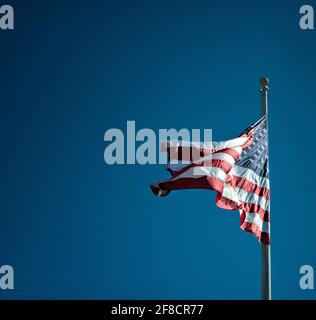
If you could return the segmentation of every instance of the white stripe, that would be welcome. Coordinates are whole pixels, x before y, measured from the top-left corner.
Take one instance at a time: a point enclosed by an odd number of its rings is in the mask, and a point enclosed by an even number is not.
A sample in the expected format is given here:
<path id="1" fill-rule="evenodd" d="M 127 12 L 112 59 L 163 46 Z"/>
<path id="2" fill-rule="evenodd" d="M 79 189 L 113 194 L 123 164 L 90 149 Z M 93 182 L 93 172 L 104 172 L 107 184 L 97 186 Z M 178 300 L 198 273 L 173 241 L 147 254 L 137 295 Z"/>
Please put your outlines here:
<path id="1" fill-rule="evenodd" d="M 237 203 L 239 206 L 241 203 L 237 193 L 232 186 L 228 185 L 229 184 L 224 183 L 224 187 L 223 189 L 222 196 Z"/>
<path id="2" fill-rule="evenodd" d="M 230 174 L 238 177 L 247 179 L 249 181 L 262 187 L 268 188 L 269 190 L 269 179 L 262 177 L 258 175 L 251 169 L 246 168 L 235 165 L 231 168 Z"/>
<path id="3" fill-rule="evenodd" d="M 242 202 L 252 203 L 258 205 L 264 210 L 269 211 L 270 207 L 270 203 L 269 200 L 265 199 L 264 197 L 260 197 L 254 193 L 250 193 L 240 188 L 233 188 L 231 185 L 224 183 L 223 194 L 224 197 L 228 199 L 238 203 L 239 204 Z"/>
<path id="4" fill-rule="evenodd" d="M 255 213 L 246 213 L 246 216 L 244 222 L 248 222 L 256 224 L 259 228 L 261 232 L 271 233 L 270 232 L 270 223 L 261 219 L 259 214 Z"/>
<path id="5" fill-rule="evenodd" d="M 178 176 L 173 178 L 172 181 L 175 181 L 182 178 L 199 178 L 205 176 L 210 176 L 220 180 L 220 181 L 224 182 L 226 179 L 226 174 L 224 170 L 220 168 L 214 167 L 206 167 L 199 166 L 195 167 L 192 167 L 187 170 Z"/>
<path id="6" fill-rule="evenodd" d="M 232 149 L 240 155 L 243 149 L 242 147 L 238 146 L 239 147 L 230 148 Z"/>
<path id="7" fill-rule="evenodd" d="M 270 202 L 266 198 L 259 196 L 256 194 L 248 192 L 240 188 L 236 188 L 238 187 L 235 188 L 239 199 L 244 202 L 260 205 L 259 206 L 262 208 L 267 211 L 269 211 L 270 206 Z"/>
<path id="8" fill-rule="evenodd" d="M 199 160 L 194 162 L 198 163 L 204 161 L 216 160 L 220 160 L 225 161 L 232 165 L 235 163 L 235 160 L 231 155 L 224 152 L 218 152 L 220 153 L 215 153 L 204 157 L 199 159 Z"/>
<path id="9" fill-rule="evenodd" d="M 213 142 L 215 151 L 216 150 L 220 150 L 230 148 L 240 147 L 246 143 L 249 139 L 249 137 L 240 137 L 230 140 L 218 142 Z"/>
<path id="10" fill-rule="evenodd" d="M 162 142 L 161 145 L 161 151 L 165 151 L 167 146 L 172 147 L 189 147 L 201 149 L 205 149 L 209 150 L 211 149 L 214 151 L 218 151 L 224 149 L 231 148 L 240 147 L 246 143 L 249 139 L 251 137 L 237 137 L 239 138 L 231 139 L 231 140 L 215 142 L 216 141 L 204 143 L 202 142 L 179 141 L 174 140 L 167 142 Z"/>
<path id="11" fill-rule="evenodd" d="M 199 159 L 199 160 L 192 162 L 195 163 L 199 163 L 205 161 L 217 160 L 221 160 L 225 161 L 230 164 L 233 165 L 235 162 L 234 158 L 231 155 L 224 152 L 219 152 L 221 153 L 217 153 L 209 155 Z M 189 164 L 186 162 L 183 163 L 180 159 L 180 161 L 176 160 L 170 160 L 169 165 L 168 163 L 168 168 L 173 171 L 178 172 Z"/>
<path id="12" fill-rule="evenodd" d="M 223 152 L 219 152 L 219 153 L 210 154 L 195 161 L 192 163 L 199 163 L 205 161 L 217 160 L 221 160 L 226 162 L 232 165 L 234 165 L 235 161 L 234 157 L 227 153 Z M 185 167 L 190 163 L 186 161 L 183 161 L 174 159 L 169 161 L 168 168 L 173 171 L 177 172 Z"/>

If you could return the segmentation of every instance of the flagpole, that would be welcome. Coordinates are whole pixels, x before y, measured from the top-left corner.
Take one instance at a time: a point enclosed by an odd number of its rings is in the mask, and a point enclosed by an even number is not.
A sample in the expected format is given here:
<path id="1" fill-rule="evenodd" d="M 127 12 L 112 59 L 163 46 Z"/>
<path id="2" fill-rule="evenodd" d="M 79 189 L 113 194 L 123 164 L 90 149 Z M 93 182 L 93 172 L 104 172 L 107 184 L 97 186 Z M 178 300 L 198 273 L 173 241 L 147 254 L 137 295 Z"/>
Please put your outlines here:
<path id="1" fill-rule="evenodd" d="M 261 253 L 262 257 L 262 261 L 261 280 L 262 300 L 271 300 L 271 264 L 270 245 L 266 245 L 262 244 Z M 260 88 L 262 103 L 261 102 L 262 107 L 262 115 L 268 114 L 268 100 L 269 82 L 268 78 L 264 77 L 260 79 L 261 89 Z"/>

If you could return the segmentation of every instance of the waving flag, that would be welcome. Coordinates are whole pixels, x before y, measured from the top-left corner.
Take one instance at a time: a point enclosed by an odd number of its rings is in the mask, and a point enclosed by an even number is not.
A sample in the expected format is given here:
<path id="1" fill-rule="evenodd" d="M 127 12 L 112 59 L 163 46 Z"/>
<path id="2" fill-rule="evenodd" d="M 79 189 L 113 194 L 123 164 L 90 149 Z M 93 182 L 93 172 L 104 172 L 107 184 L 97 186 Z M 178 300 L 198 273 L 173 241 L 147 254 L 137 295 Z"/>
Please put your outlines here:
<path id="1" fill-rule="evenodd" d="M 230 210 L 240 210 L 240 226 L 242 230 L 252 233 L 258 237 L 259 241 L 264 244 L 270 244 L 270 198 L 268 168 L 268 135 L 267 116 L 265 115 L 253 125 L 246 129 L 238 138 L 222 142 L 214 142 L 210 144 L 181 142 L 168 142 L 165 146 L 168 156 L 168 163 L 167 170 L 171 173 L 171 178 L 151 185 L 152 191 L 159 196 L 165 196 L 173 190 L 186 189 L 209 189 L 217 192 L 216 203 L 219 207 Z"/>

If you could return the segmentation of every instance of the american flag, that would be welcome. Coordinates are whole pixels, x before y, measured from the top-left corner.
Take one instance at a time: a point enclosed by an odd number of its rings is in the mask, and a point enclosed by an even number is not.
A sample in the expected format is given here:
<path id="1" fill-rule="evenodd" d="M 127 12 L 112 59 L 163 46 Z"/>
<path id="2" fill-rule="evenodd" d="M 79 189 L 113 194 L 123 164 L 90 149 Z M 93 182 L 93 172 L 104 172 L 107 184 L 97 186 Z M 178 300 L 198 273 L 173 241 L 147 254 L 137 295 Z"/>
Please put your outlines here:
<path id="1" fill-rule="evenodd" d="M 247 129 L 237 138 L 227 141 L 206 143 L 168 141 L 164 146 L 168 154 L 168 161 L 167 170 L 171 173 L 171 178 L 151 185 L 152 192 L 159 196 L 165 196 L 173 190 L 186 189 L 210 189 L 217 192 L 216 201 L 217 206 L 229 210 L 240 210 L 240 228 L 257 236 L 260 243 L 270 245 L 270 195 L 268 165 L 268 120 L 266 114 L 260 119 Z"/>

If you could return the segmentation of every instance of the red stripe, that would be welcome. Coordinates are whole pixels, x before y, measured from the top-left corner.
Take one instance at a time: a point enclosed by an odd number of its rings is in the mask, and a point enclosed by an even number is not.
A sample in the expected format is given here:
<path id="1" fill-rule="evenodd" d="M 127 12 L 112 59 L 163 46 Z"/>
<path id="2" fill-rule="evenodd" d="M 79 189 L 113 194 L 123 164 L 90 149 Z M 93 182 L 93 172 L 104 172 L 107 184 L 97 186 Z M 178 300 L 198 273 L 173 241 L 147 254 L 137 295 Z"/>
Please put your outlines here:
<path id="1" fill-rule="evenodd" d="M 228 154 L 231 155 L 234 159 L 236 161 L 238 160 L 240 155 L 236 150 L 229 148 L 228 149 L 224 149 L 220 151 Z"/>
<path id="2" fill-rule="evenodd" d="M 230 199 L 226 198 L 220 194 L 218 194 L 216 198 L 216 205 L 221 208 L 228 210 L 238 210 L 242 209 L 246 211 L 246 212 L 257 213 L 263 221 L 270 222 L 270 215 L 269 211 L 263 210 L 260 206 L 256 204 L 243 202 L 244 203 L 239 204 L 236 202 Z"/>
<path id="3" fill-rule="evenodd" d="M 269 211 L 267 211 L 260 207 L 259 205 L 251 203 L 244 202 L 242 208 L 247 212 L 255 213 L 259 214 L 260 218 L 264 221 L 269 222 L 270 220 L 270 215 Z"/>
<path id="4" fill-rule="evenodd" d="M 265 232 L 261 232 L 259 228 L 256 224 L 249 222 L 245 222 L 241 224 L 240 227 L 242 230 L 253 234 L 257 237 L 259 242 L 265 244 L 265 245 L 269 245 L 270 243 L 270 234 Z"/>
<path id="5" fill-rule="evenodd" d="M 254 223 L 249 222 L 245 222 L 246 214 L 247 213 L 243 212 L 242 213 L 240 216 L 240 228 L 244 231 L 254 234 L 258 239 L 259 242 L 265 244 L 265 245 L 269 245 L 270 243 L 270 234 L 265 232 L 262 232 L 259 227 L 259 226 Z"/>
<path id="6" fill-rule="evenodd" d="M 210 149 L 202 148 L 191 147 L 175 146 L 171 146 L 173 147 L 168 146 L 167 149 L 168 157 L 169 161 L 173 160 L 192 161 L 193 159 L 192 155 L 194 154 L 197 158 L 196 161 L 199 159 L 212 154 L 221 153 L 226 153 L 230 155 L 234 158 L 235 161 L 237 161 L 240 155 L 237 151 L 232 148 L 217 150 L 209 148 Z M 245 144 L 244 146 L 239 146 L 244 149 Z M 253 140 L 249 139 L 251 143 L 251 141 Z M 247 146 L 250 144 L 248 142 Z"/>
<path id="7" fill-rule="evenodd" d="M 231 164 L 223 160 L 205 160 L 207 161 L 195 162 L 197 163 L 192 163 L 184 167 L 178 171 L 174 171 L 169 168 L 168 170 L 169 170 L 172 175 L 173 178 L 175 178 L 179 176 L 191 168 L 196 167 L 214 167 L 223 169 L 227 174 L 231 169 Z"/>
<path id="8" fill-rule="evenodd" d="M 253 193 L 257 195 L 266 198 L 268 201 L 270 198 L 270 191 L 268 188 L 259 186 L 260 185 L 255 184 L 244 178 L 236 176 L 233 176 L 231 181 L 231 185 L 234 187 L 237 187 L 242 189 L 250 193 Z"/>
<path id="9" fill-rule="evenodd" d="M 230 172 L 232 165 L 229 163 L 223 160 L 216 160 L 218 159 L 210 161 L 205 161 L 203 162 L 203 166 L 210 166 L 223 169 L 226 173 Z"/>
<path id="10" fill-rule="evenodd" d="M 160 196 L 166 196 L 171 192 L 169 191 L 163 190 L 158 186 L 160 185 L 154 184 L 153 184 L 150 186 L 153 193 L 158 196 L 158 195 Z M 159 191 L 161 191 L 161 194 L 159 195 Z"/>
<path id="11" fill-rule="evenodd" d="M 211 154 L 214 153 L 214 149 L 199 148 L 178 146 L 174 146 L 172 147 L 168 146 L 167 150 L 168 156 L 168 160 L 191 161 L 193 161 L 193 154 L 195 157 L 195 161 L 199 160 L 201 158 Z"/>
<path id="12" fill-rule="evenodd" d="M 228 210 L 237 210 L 241 209 L 242 205 L 230 199 L 226 198 L 219 193 L 218 193 L 216 197 L 216 205 L 221 208 Z"/>
<path id="13" fill-rule="evenodd" d="M 161 182 L 158 184 L 159 188 L 164 189 L 162 190 L 169 191 L 183 189 L 209 189 L 214 190 L 218 192 L 222 192 L 223 188 L 223 183 L 219 180 L 213 177 L 207 176 L 202 176 L 204 177 L 196 178 L 180 178 L 176 180 L 170 180 L 165 182 Z"/>
<path id="14" fill-rule="evenodd" d="M 213 148 L 206 148 L 202 146 L 199 148 L 192 146 L 181 146 L 180 144 L 176 146 L 172 146 L 168 143 L 161 143 L 161 151 L 167 151 L 168 155 L 168 161 L 173 160 L 192 161 L 192 156 L 193 154 L 198 158 L 193 160 L 197 160 L 202 157 L 218 152 L 224 152 L 228 153 L 231 152 L 231 154 L 234 158 L 236 162 L 237 158 L 238 160 L 239 154 L 231 148 L 225 149 L 217 150 Z M 245 149 L 253 142 L 252 131 L 251 131 L 239 137 L 248 137 L 248 140 L 244 144 L 240 146 L 243 149 Z"/>
<path id="15" fill-rule="evenodd" d="M 214 149 L 210 149 L 200 148 L 200 149 L 189 147 L 176 146 L 174 147 L 168 147 L 167 150 L 169 162 L 171 160 L 188 161 L 192 161 L 193 158 L 192 155 L 193 152 L 197 152 L 197 155 L 200 155 L 194 160 L 198 161 L 199 159 L 212 154 L 221 153 L 225 153 L 230 155 L 235 159 L 233 160 L 237 161 L 240 155 L 237 151 L 231 148 L 224 149 L 215 151 Z"/>

